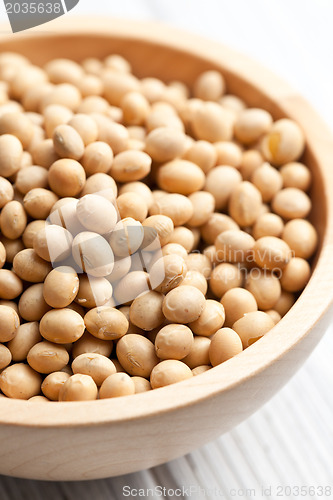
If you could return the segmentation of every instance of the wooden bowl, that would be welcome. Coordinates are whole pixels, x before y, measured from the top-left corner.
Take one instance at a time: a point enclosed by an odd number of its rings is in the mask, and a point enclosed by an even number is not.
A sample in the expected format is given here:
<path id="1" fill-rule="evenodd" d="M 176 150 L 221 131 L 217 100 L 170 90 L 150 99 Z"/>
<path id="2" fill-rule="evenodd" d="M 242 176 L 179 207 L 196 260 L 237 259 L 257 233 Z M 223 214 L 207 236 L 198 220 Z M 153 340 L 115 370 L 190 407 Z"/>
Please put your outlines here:
<path id="1" fill-rule="evenodd" d="M 259 341 L 234 358 L 193 379 L 147 393 L 115 399 L 82 402 L 45 404 L 0 398 L 0 473 L 19 477 L 54 480 L 78 480 L 120 475 L 157 465 L 184 454 L 214 438 L 236 425 L 260 407 L 286 383 L 306 359 L 322 336 L 329 321 L 328 313 L 333 297 L 333 262 L 331 253 L 333 241 L 333 140 L 325 125 L 308 104 L 282 81 L 252 61 L 218 44 L 159 25 L 112 20 L 92 19 L 85 21 L 70 18 L 52 22 L 53 32 L 31 30 L 25 34 L 0 37 L 0 51 L 16 51 L 29 57 L 34 63 L 43 64 L 54 57 L 68 57 L 79 61 L 89 56 L 104 57 L 110 53 L 120 53 L 129 59 L 138 77 L 155 76 L 165 81 L 178 79 L 190 85 L 198 74 L 207 69 L 221 70 L 225 76 L 229 91 L 243 98 L 249 105 L 267 108 L 275 118 L 289 117 L 300 123 L 306 135 L 307 145 L 304 160 L 311 168 L 313 176 L 312 198 L 313 202 L 312 220 L 319 232 L 320 241 L 315 268 L 309 283 L 299 299 L 283 319 Z"/>

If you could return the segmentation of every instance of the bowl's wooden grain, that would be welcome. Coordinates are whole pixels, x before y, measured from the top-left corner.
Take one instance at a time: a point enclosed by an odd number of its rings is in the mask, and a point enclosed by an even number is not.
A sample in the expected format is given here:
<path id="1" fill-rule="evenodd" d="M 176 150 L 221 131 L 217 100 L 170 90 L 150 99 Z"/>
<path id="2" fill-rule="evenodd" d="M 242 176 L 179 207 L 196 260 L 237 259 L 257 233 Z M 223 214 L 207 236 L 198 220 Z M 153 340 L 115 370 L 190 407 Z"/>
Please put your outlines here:
<path id="1" fill-rule="evenodd" d="M 314 180 L 312 192 L 313 202 L 312 219 L 320 234 L 320 245 L 312 278 L 300 298 L 284 318 L 261 340 L 233 359 L 191 380 L 151 392 L 112 400 L 102 400 L 93 402 L 41 404 L 0 398 L 0 473 L 28 478 L 56 480 L 70 480 L 99 478 L 127 473 L 159 464 L 179 456 L 208 441 L 237 424 L 257 409 L 288 381 L 308 356 L 323 334 L 329 321 L 328 312 L 333 296 L 333 263 L 332 259 L 333 229 L 333 139 L 326 127 L 308 104 L 275 76 L 252 61 L 218 44 L 161 26 L 113 20 L 92 19 L 78 21 L 71 18 L 52 22 L 53 32 L 40 32 L 36 29 L 20 35 L 1 35 L 0 40 L 0 51 L 16 51 L 26 55 L 35 63 L 42 64 L 52 58 L 62 56 L 80 60 L 89 56 L 103 57 L 112 52 L 121 53 L 130 60 L 137 75 L 156 76 L 165 80 L 179 79 L 191 85 L 194 78 L 204 70 L 214 68 L 221 70 L 226 78 L 229 90 L 244 98 L 249 105 L 258 105 L 271 111 L 276 119 L 285 115 L 301 123 L 307 138 L 305 160 L 312 170 Z"/>

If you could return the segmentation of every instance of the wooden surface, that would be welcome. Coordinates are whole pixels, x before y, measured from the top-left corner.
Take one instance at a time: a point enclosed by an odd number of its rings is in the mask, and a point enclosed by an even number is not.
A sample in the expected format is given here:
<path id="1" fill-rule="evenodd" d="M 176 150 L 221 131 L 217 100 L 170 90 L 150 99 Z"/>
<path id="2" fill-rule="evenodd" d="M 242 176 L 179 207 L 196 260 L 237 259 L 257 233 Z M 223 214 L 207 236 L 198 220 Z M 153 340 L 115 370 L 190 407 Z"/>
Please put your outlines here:
<path id="1" fill-rule="evenodd" d="M 303 314 L 300 310 L 299 318 L 297 319 L 304 319 L 304 315 L 306 314 L 303 310 Z M 267 385 L 267 379 L 265 380 L 263 380 L 263 386 L 265 386 L 266 383 Z M 147 477 L 147 475 L 142 475 L 143 479 Z M 316 304 L 312 304 L 314 303 L 310 304 L 315 307 L 313 308 L 316 308 Z M 291 353 L 293 359 L 294 356 L 294 353 Z M 318 127 L 315 127 L 318 132 L 319 132 Z M 59 492 L 64 490 L 60 488 Z M 105 490 L 105 495 L 107 491 L 109 491 L 110 490 Z M 155 450 L 153 448 L 153 455 Z M 310 305 L 309 304 L 309 309 L 311 309 Z M 203 477 L 201 477 L 201 480 L 203 480 Z M 105 484 L 103 483 L 98 483 L 101 484 Z M 312 120 L 311 123 L 313 123 Z M 157 444 L 156 442 L 155 446 Z M 117 483 L 118 482 L 114 483 L 117 484 Z M 76 489 L 72 490 L 75 491 L 75 490 Z M 290 106 L 290 101 L 289 104 Z M 317 134 L 320 135 L 322 134 Z M 281 371 L 281 366 L 280 369 Z M 137 476 L 140 477 L 142 476 Z M 148 476 L 149 477 L 149 473 Z M 8 484 L 7 482 L 6 484 Z M 18 482 L 17 484 L 19 484 Z M 120 496 L 119 498 L 121 498 Z M 265 381 L 265 384 L 264 383 Z M 245 387 L 244 388 L 245 390 Z M 209 408 L 208 409 L 209 411 Z"/>

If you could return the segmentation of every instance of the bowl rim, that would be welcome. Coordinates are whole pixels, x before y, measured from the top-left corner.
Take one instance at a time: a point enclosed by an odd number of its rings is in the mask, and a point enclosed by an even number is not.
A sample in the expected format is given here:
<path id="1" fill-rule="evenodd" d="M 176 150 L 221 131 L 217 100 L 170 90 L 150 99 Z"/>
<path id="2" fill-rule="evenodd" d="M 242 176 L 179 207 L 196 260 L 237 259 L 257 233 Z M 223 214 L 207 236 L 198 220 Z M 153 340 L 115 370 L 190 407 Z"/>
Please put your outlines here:
<path id="1" fill-rule="evenodd" d="M 70 18 L 52 21 L 52 31 L 48 32 L 35 28 L 26 33 L 0 36 L 0 43 L 9 41 L 9 36 L 14 36 L 18 39 L 33 38 L 48 38 L 56 36 L 74 37 L 80 35 L 96 36 L 100 35 L 149 42 L 198 56 L 215 66 L 219 66 L 254 86 L 267 98 L 277 104 L 284 114 L 300 122 L 306 136 L 308 147 L 317 161 L 324 183 L 324 195 L 326 203 L 326 225 L 323 236 L 322 248 L 310 280 L 299 299 L 277 325 L 260 340 L 235 357 L 192 379 L 151 391 L 119 398 L 82 402 L 58 402 L 50 405 L 42 403 L 0 398 L 0 425 L 28 427 L 60 427 L 109 425 L 151 417 L 158 417 L 163 414 L 208 401 L 224 391 L 229 391 L 264 371 L 297 345 L 319 322 L 333 301 L 333 290 L 329 286 L 333 279 L 333 261 L 330 257 L 330 251 L 333 246 L 333 194 L 333 170 L 330 159 L 333 155 L 333 138 L 328 128 L 306 100 L 299 95 L 285 82 L 255 61 L 219 43 L 185 31 L 172 28 L 161 23 L 123 20 L 113 18 L 89 17 L 80 18 L 69 16 Z M 288 325 L 294 328 L 285 336 Z"/>

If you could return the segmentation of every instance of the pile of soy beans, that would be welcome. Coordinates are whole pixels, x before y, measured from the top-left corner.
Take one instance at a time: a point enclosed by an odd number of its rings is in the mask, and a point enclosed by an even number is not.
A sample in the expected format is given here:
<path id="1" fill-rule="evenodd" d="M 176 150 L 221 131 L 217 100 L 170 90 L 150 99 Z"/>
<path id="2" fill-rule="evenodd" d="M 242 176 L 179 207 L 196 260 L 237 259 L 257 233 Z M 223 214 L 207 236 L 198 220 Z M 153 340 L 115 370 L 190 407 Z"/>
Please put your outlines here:
<path id="1" fill-rule="evenodd" d="M 274 121 L 270 113 L 261 108 L 249 108 L 243 100 L 227 92 L 224 76 L 214 69 L 198 75 L 190 89 L 180 81 L 164 82 L 152 77 L 138 79 L 132 72 L 130 63 L 119 55 L 111 55 L 102 61 L 91 57 L 79 63 L 65 59 L 50 60 L 42 69 L 15 52 L 0 54 L 0 396 L 42 402 L 104 399 L 140 393 L 192 378 L 234 357 L 267 333 L 288 312 L 311 276 L 309 261 L 317 247 L 317 231 L 307 219 L 312 205 L 307 193 L 311 185 L 311 170 L 301 162 L 306 140 L 299 125 L 288 118 Z"/>

